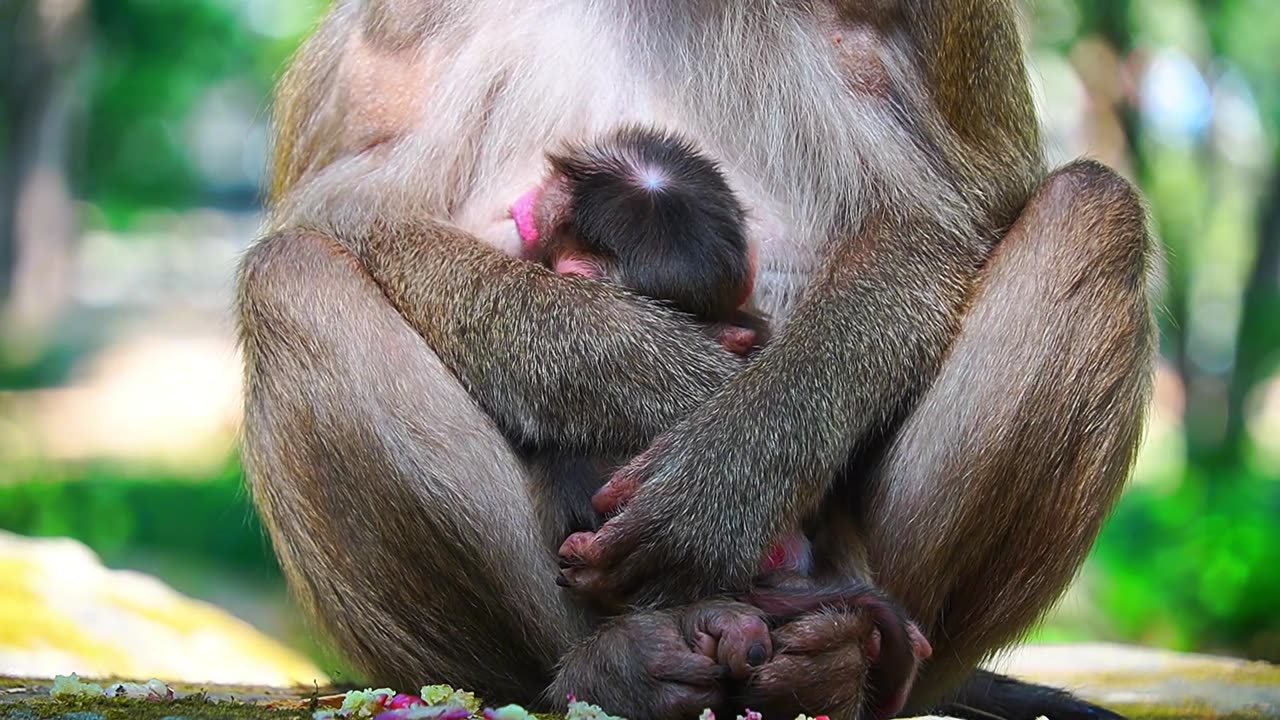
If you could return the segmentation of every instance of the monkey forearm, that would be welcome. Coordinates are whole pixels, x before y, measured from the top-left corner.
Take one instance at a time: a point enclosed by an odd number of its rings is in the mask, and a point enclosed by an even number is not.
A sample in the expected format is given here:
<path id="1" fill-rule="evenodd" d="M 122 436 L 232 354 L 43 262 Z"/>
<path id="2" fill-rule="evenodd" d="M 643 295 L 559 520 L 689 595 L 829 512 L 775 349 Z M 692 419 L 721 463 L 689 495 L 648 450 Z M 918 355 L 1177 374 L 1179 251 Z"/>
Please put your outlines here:
<path id="1" fill-rule="evenodd" d="M 501 255 L 463 233 L 444 225 L 418 224 L 410 228 L 382 227 L 348 243 L 389 299 L 504 430 L 520 441 L 588 452 L 635 453 L 701 403 L 739 367 L 742 361 L 678 316 L 610 286 L 560 276 L 532 264 Z"/>
<path id="2" fill-rule="evenodd" d="M 758 529 L 760 546 L 793 527 L 823 501 L 839 469 L 858 445 L 894 422 L 929 385 L 958 326 L 957 319 L 977 274 L 978 258 L 985 253 L 979 242 L 966 242 L 962 252 L 954 235 L 936 238 L 942 249 L 924 244 L 929 231 L 923 227 L 914 233 L 898 227 L 878 230 L 876 239 L 856 240 L 847 253 L 857 258 L 835 257 L 774 343 L 764 349 L 754 364 L 735 377 L 681 426 L 695 436 L 705 428 L 721 438 L 711 444 L 727 443 L 726 437 L 738 438 L 726 463 L 745 471 L 733 474 L 727 484 L 704 483 L 671 494 L 698 494 L 697 502 L 709 507 L 739 507 L 752 516 L 745 527 Z"/>
<path id="3" fill-rule="evenodd" d="M 923 242 L 915 233 L 890 232 L 865 266 L 844 266 L 828 280 L 825 296 L 820 292 L 800 312 L 797 336 L 779 347 L 781 369 L 774 381 L 781 387 L 796 383 L 810 385 L 815 396 L 826 400 L 793 409 L 806 416 L 800 426 L 814 428 L 811 442 L 825 462 L 819 475 L 794 475 L 796 486 L 788 490 L 802 512 L 821 502 L 836 471 L 858 447 L 893 424 L 914 404 L 935 376 L 958 325 L 963 306 L 975 283 L 982 250 L 974 244 L 966 255 L 949 249 L 932 255 L 914 244 Z M 827 369 L 819 374 L 799 371 L 793 358 L 812 357 Z"/>

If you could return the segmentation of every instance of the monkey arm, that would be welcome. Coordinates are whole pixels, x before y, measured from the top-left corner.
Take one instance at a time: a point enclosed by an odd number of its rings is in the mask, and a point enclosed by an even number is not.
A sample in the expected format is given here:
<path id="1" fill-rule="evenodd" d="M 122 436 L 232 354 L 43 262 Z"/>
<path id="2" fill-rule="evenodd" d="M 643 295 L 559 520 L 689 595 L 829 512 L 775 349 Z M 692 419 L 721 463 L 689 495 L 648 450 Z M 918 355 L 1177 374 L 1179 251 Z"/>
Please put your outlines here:
<path id="1" fill-rule="evenodd" d="M 741 366 L 742 361 L 675 313 L 609 285 L 558 275 L 538 266 L 503 255 L 455 228 L 442 223 L 422 222 L 406 225 L 375 224 L 360 237 L 343 239 L 391 302 L 505 432 L 518 441 L 581 452 L 634 453 L 695 408 Z"/>
<path id="2" fill-rule="evenodd" d="M 887 89 L 868 89 L 868 103 L 891 99 L 917 111 L 886 118 L 884 130 L 903 122 L 898 148 L 869 148 L 869 166 L 930 156 L 931 168 L 918 175 L 939 181 L 927 192 L 902 184 L 900 167 L 881 166 L 874 191 L 881 197 L 861 202 L 872 211 L 854 237 L 837 245 L 791 320 L 754 363 L 610 482 L 603 495 L 635 495 L 624 511 L 593 536 L 573 535 L 562 548 L 562 582 L 603 600 L 672 601 L 745 588 L 771 540 L 791 528 L 820 503 L 852 448 L 893 428 L 935 376 L 992 242 L 1011 224 L 1043 175 L 1036 122 L 1022 62 L 1010 0 L 904 0 L 898 3 L 851 3 L 849 23 L 898 27 L 925 62 L 907 70 L 921 82 L 897 86 L 891 72 L 884 79 Z M 864 71 L 866 58 L 853 57 Z"/>
<path id="3" fill-rule="evenodd" d="M 564 582 L 610 603 L 630 599 L 646 602 L 677 602 L 747 587 L 767 546 L 818 507 L 853 448 L 892 425 L 913 404 L 939 367 L 975 278 L 986 244 L 912 213 L 878 213 L 867 220 L 858 236 L 837 245 L 791 320 L 753 363 L 610 482 L 639 490 L 623 512 L 594 535 L 573 535 L 561 550 Z M 651 536 L 649 527 L 667 526 L 666 535 Z M 662 583 L 646 582 L 660 574 Z"/>

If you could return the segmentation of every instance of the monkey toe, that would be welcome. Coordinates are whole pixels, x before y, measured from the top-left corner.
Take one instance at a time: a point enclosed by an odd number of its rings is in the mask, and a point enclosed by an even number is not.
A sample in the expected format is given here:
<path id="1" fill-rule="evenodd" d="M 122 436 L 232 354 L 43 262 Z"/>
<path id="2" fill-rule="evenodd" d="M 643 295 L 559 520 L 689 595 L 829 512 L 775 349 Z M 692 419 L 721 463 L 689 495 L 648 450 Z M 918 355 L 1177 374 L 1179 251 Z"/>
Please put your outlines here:
<path id="1" fill-rule="evenodd" d="M 864 716 L 875 719 L 894 716 L 905 705 L 921 664 L 931 656 L 932 648 L 923 634 L 885 594 L 860 581 L 829 585 L 800 581 L 755 589 L 749 601 L 783 623 L 774 633 L 778 654 L 804 657 L 811 666 L 807 670 L 815 676 L 865 677 L 865 688 L 859 690 Z M 815 686 L 812 691 L 818 694 L 844 692 L 840 689 Z M 838 698 L 832 697 L 827 702 L 838 704 Z M 769 687 L 767 675 L 762 686 Z"/>
<path id="2" fill-rule="evenodd" d="M 737 679 L 746 679 L 754 669 L 760 666 L 772 656 L 772 643 L 767 625 L 760 618 L 740 618 L 724 628 L 720 637 L 717 650 L 717 659 L 720 664 L 728 669 L 731 676 Z"/>
<path id="3" fill-rule="evenodd" d="M 873 625 L 864 642 L 864 649 L 870 668 L 868 672 L 868 707 L 873 718 L 893 717 L 904 707 L 916 678 L 920 664 L 932 655 L 931 646 L 914 624 L 905 620 L 896 608 L 879 598 L 868 598 L 865 605 Z"/>
<path id="4" fill-rule="evenodd" d="M 704 709 L 717 707 L 724 702 L 724 692 L 718 688 L 689 686 L 672 683 L 664 686 L 659 690 L 656 717 L 681 717 L 694 718 Z"/>
<path id="5" fill-rule="evenodd" d="M 834 717 L 857 717 L 864 706 L 864 683 L 858 680 L 867 676 L 871 663 L 865 652 L 866 640 L 875 629 L 864 615 L 825 611 L 798 618 L 774 631 L 774 656 L 751 675 L 747 695 L 748 706 L 761 711 L 767 716 L 792 717 L 801 714 L 813 715 L 824 714 Z"/>
<path id="6" fill-rule="evenodd" d="M 931 645 L 925 636 L 914 623 L 907 622 L 907 630 L 912 650 L 916 658 L 920 662 L 924 662 L 930 659 L 933 651 Z"/>
<path id="7" fill-rule="evenodd" d="M 739 680 L 748 678 L 753 671 L 773 656 L 773 646 L 769 628 L 762 612 L 747 604 L 728 602 L 712 602 L 687 615 L 684 622 L 686 634 L 695 650 L 714 660 L 728 671 L 730 676 Z"/>
<path id="8" fill-rule="evenodd" d="M 651 628 L 649 634 L 637 640 L 645 645 L 643 667 L 648 679 L 643 683 L 650 688 L 649 696 L 653 707 L 641 716 L 664 717 L 693 717 L 706 708 L 720 706 L 725 701 L 724 681 L 728 671 L 714 657 L 705 653 L 705 646 L 696 646 L 689 642 L 685 628 L 668 626 Z M 688 624 L 680 621 L 678 625 Z"/>

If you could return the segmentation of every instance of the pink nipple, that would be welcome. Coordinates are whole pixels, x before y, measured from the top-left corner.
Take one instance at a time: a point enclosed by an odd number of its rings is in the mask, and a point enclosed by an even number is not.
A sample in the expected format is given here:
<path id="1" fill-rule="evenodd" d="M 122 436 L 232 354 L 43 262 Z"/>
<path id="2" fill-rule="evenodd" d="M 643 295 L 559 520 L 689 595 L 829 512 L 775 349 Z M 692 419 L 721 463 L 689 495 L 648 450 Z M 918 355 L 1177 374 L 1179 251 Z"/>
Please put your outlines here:
<path id="1" fill-rule="evenodd" d="M 517 199 L 510 207 L 510 212 L 526 252 L 530 252 L 537 248 L 538 241 L 538 231 L 534 216 L 534 212 L 540 192 L 540 188 L 535 187 Z"/>

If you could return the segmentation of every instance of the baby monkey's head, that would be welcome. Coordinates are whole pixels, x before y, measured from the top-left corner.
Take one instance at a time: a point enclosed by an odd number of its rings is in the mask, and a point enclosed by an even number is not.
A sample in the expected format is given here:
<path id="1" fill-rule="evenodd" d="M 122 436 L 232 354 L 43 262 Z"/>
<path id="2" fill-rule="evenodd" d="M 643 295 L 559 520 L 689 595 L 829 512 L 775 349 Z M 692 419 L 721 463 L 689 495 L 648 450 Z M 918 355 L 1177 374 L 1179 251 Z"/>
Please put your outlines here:
<path id="1" fill-rule="evenodd" d="M 562 272 L 609 280 L 706 320 L 727 318 L 749 298 L 755 276 L 745 235 L 744 211 L 716 164 L 689 142 L 674 133 L 630 125 L 591 142 L 575 145 L 549 156 L 551 170 L 548 178 L 513 204 L 512 211 L 529 257 Z"/>

